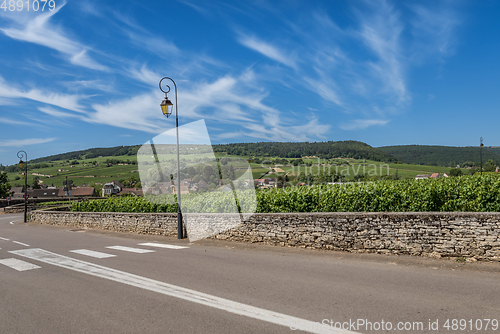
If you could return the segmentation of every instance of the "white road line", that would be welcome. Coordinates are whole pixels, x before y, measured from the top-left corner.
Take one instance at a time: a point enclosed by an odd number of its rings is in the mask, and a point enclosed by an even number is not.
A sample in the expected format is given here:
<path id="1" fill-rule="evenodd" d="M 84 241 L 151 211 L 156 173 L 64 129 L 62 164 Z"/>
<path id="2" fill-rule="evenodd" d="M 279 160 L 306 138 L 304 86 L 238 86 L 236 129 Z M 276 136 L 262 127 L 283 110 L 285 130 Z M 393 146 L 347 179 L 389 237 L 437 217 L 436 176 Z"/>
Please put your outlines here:
<path id="1" fill-rule="evenodd" d="M 20 245 L 28 247 L 30 247 L 30 245 L 20 242 L 16 241 L 11 241 L 13 242 Z"/>
<path id="2" fill-rule="evenodd" d="M 287 327 L 293 327 L 306 332 L 319 333 L 356 334 L 356 332 L 340 329 L 303 319 L 248 305 L 177 286 L 106 267 L 83 261 L 64 256 L 41 249 L 35 248 L 13 251 L 9 251 L 11 253 L 34 260 L 90 275 L 137 287 L 147 290 L 223 310 L 228 312 Z"/>
<path id="3" fill-rule="evenodd" d="M 129 247 L 121 246 L 110 246 L 105 248 L 112 249 L 126 251 L 130 252 L 139 253 L 145 253 L 156 252 L 153 250 L 142 249 Z"/>
<path id="4" fill-rule="evenodd" d="M 6 238 L 0 237 L 0 238 L 2 240 L 8 241 L 11 240 Z"/>
<path id="5" fill-rule="evenodd" d="M 188 248 L 190 247 L 183 246 L 171 245 L 167 244 L 153 243 L 140 243 L 142 244 L 137 244 L 141 246 L 146 246 L 163 248 L 176 249 L 181 249 Z"/>
<path id="6" fill-rule="evenodd" d="M 24 261 L 13 258 L 8 258 L 6 259 L 0 259 L 0 264 L 2 264 L 18 271 L 24 271 L 28 270 L 41 268 L 41 267 Z"/>
<path id="7" fill-rule="evenodd" d="M 106 258 L 115 257 L 116 255 L 99 252 L 90 250 L 82 249 L 78 249 L 80 250 L 70 250 L 70 252 L 71 252 L 88 256 L 96 258 L 101 258 L 99 259 Z"/>

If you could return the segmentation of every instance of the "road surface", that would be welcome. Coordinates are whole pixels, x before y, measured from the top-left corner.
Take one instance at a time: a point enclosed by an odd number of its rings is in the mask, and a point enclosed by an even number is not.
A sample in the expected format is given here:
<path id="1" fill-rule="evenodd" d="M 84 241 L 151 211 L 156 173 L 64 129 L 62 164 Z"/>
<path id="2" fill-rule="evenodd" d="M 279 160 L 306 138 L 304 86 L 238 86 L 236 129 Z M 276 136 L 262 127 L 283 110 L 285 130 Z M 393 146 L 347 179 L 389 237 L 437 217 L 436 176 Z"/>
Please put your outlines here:
<path id="1" fill-rule="evenodd" d="M 500 333 L 500 263 L 459 263 L 455 261 L 393 256 L 365 255 L 275 247 L 206 240 L 191 244 L 187 241 L 157 236 L 145 236 L 22 223 L 22 215 L 4 215 L 0 216 L 0 333 L 340 333 Z"/>

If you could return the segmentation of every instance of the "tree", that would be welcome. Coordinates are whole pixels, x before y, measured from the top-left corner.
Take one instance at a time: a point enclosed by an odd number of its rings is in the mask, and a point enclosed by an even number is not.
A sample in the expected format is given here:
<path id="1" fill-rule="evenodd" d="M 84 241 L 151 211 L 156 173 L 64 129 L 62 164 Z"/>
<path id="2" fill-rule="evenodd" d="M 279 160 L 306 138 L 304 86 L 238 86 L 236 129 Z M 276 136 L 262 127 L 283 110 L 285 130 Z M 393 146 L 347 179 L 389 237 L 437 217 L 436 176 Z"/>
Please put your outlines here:
<path id="1" fill-rule="evenodd" d="M 459 176 L 463 175 L 463 173 L 461 169 L 459 168 L 452 168 L 449 173 L 450 176 Z"/>
<path id="2" fill-rule="evenodd" d="M 39 181 L 40 181 L 38 176 L 36 176 L 33 178 L 32 189 L 41 189 L 41 187 L 39 183 Z"/>
<path id="3" fill-rule="evenodd" d="M 496 168 L 495 162 L 491 159 L 489 159 L 483 166 L 483 171 L 486 172 L 494 172 Z"/>
<path id="4" fill-rule="evenodd" d="M 5 198 L 10 196 L 14 193 L 9 190 L 11 190 L 11 186 L 8 181 L 7 174 L 3 172 L 0 172 L 0 198 Z"/>

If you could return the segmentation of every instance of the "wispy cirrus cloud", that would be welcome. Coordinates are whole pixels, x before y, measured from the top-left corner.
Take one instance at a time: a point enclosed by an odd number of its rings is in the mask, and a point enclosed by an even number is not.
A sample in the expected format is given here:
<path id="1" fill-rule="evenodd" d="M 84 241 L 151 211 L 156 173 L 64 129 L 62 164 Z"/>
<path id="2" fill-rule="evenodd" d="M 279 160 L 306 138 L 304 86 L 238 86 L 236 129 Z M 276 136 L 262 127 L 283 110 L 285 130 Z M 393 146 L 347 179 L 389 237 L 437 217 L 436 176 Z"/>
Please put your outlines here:
<path id="1" fill-rule="evenodd" d="M 181 51 L 173 42 L 165 40 L 162 36 L 152 33 L 145 29 L 131 17 L 114 9 L 110 9 L 111 13 L 117 21 L 122 23 L 119 31 L 128 37 L 132 44 L 142 49 L 146 49 L 149 53 L 155 54 L 161 58 L 169 57 L 173 54 L 177 54 Z M 126 27 L 122 27 L 124 23 Z"/>
<path id="2" fill-rule="evenodd" d="M 360 130 L 365 129 L 372 126 L 381 126 L 385 125 L 390 121 L 388 120 L 366 119 L 357 119 L 349 123 L 345 123 L 341 124 L 340 128 L 344 130 Z"/>
<path id="3" fill-rule="evenodd" d="M 173 54 L 178 54 L 180 51 L 177 46 L 173 43 L 164 39 L 164 38 L 150 34 L 145 32 L 139 33 L 128 31 L 127 34 L 133 44 L 141 48 L 144 48 L 150 52 L 162 58 L 169 58 Z"/>
<path id="4" fill-rule="evenodd" d="M 438 54 L 442 56 L 447 57 L 453 54 L 457 43 L 456 30 L 457 26 L 461 23 L 461 19 L 454 9 L 447 3 L 435 5 L 431 8 L 420 5 L 416 5 L 410 6 L 414 13 L 414 17 L 411 21 L 411 31 L 416 40 L 414 53 L 420 56 Z"/>
<path id="5" fill-rule="evenodd" d="M 361 39 L 377 58 L 377 61 L 370 61 L 369 65 L 380 81 L 384 83 L 385 89 L 389 94 L 394 94 L 398 102 L 407 102 L 410 98 L 406 88 L 405 75 L 404 56 L 402 51 L 401 36 L 404 27 L 400 19 L 400 14 L 393 6 L 384 0 L 382 0 L 371 3 L 371 9 L 370 14 L 363 13 L 358 15 L 361 27 L 359 34 Z"/>
<path id="6" fill-rule="evenodd" d="M 320 96 L 325 100 L 333 103 L 340 106 L 342 105 L 342 103 L 338 93 L 338 89 L 336 83 L 331 79 L 327 78 L 313 79 L 307 77 L 303 79 L 309 84 L 309 89 L 316 92 Z"/>
<path id="7" fill-rule="evenodd" d="M 68 90 L 78 91 L 81 89 L 90 89 L 105 92 L 113 92 L 116 90 L 115 89 L 111 83 L 108 83 L 103 80 L 76 80 L 72 81 L 68 81 L 61 83 L 68 88 Z"/>
<path id="8" fill-rule="evenodd" d="M 287 66 L 294 68 L 296 67 L 296 63 L 293 56 L 286 55 L 286 53 L 278 48 L 278 47 L 266 42 L 261 40 L 254 36 L 245 35 L 239 34 L 238 41 L 243 45 L 257 52 L 262 54 L 267 57 L 272 59 Z"/>
<path id="9" fill-rule="evenodd" d="M 136 80 L 149 85 L 153 85 L 157 86 L 158 81 L 162 78 L 160 75 L 154 71 L 149 69 L 146 64 L 144 64 L 139 68 L 135 67 L 131 67 L 127 72 L 128 75 L 132 78 Z"/>
<path id="10" fill-rule="evenodd" d="M 73 38 L 68 37 L 66 33 L 57 25 L 51 24 L 50 20 L 55 15 L 65 6 L 66 2 L 57 3 L 56 9 L 52 11 L 46 11 L 42 13 L 32 12 L 10 12 L 9 15 L 1 15 L 3 17 L 11 20 L 14 24 L 10 26 L 3 25 L 0 29 L 5 35 L 13 39 L 36 44 L 44 46 L 58 51 L 65 55 L 67 59 L 71 64 L 99 71 L 109 71 L 107 67 L 98 63 L 88 54 L 89 48 L 78 42 Z"/>
<path id="11" fill-rule="evenodd" d="M 219 133 L 215 136 L 220 139 L 232 139 L 236 133 L 244 137 L 274 140 L 310 140 L 324 135 L 331 126 L 319 122 L 314 116 L 310 116 L 309 121 L 305 123 L 301 120 L 295 123 L 288 119 L 286 121 L 281 118 L 280 111 L 265 104 L 263 100 L 267 97 L 269 93 L 254 89 L 254 77 L 247 68 L 242 75 L 236 77 L 227 75 L 210 82 L 189 83 L 185 82 L 179 88 L 178 101 L 180 118 L 183 123 L 201 119 L 236 126 L 242 130 Z M 156 90 L 103 104 L 92 104 L 93 111 L 82 117 L 85 122 L 100 124 L 152 133 L 161 133 L 169 124 L 161 114 L 159 105 L 164 95 Z M 53 109 L 44 111 L 48 113 L 54 113 Z M 173 90 L 168 94 L 172 98 Z"/>
<path id="12" fill-rule="evenodd" d="M 13 147 L 18 147 L 48 143 L 57 140 L 57 138 L 32 138 L 28 139 L 15 139 L 3 141 L 0 141 L 0 146 Z"/>
<path id="13" fill-rule="evenodd" d="M 15 120 L 10 119 L 2 117 L 0 117 L 0 124 L 18 125 L 27 125 L 32 126 L 33 124 L 27 122 Z"/>
<path id="14" fill-rule="evenodd" d="M 102 104 L 97 103 L 92 105 L 94 111 L 89 113 L 83 120 L 90 123 L 99 124 L 103 124 L 121 128 L 152 133 L 158 133 L 165 130 L 160 107 L 162 97 L 161 93 L 147 92 L 130 97 L 110 101 L 106 103 Z"/>
<path id="15" fill-rule="evenodd" d="M 303 81 L 307 82 L 306 88 L 318 95 L 329 108 L 334 107 L 332 111 L 351 114 L 354 120 L 343 125 L 343 128 L 360 129 L 375 125 L 382 125 L 384 121 L 374 121 L 381 117 L 385 118 L 404 112 L 411 103 L 413 93 L 408 89 L 409 73 L 412 68 L 417 65 L 415 53 L 427 55 L 437 54 L 449 56 L 453 51 L 455 31 L 459 21 L 450 4 L 438 5 L 433 4 L 409 6 L 413 13 L 413 20 L 403 19 L 403 11 L 397 3 L 386 0 L 376 0 L 369 2 L 359 2 L 351 6 L 353 21 L 348 27 L 340 27 L 326 12 L 318 11 L 302 13 L 298 20 L 286 19 L 284 21 L 294 33 L 295 43 L 287 49 L 282 43 L 280 48 L 269 44 L 249 34 L 244 35 L 236 31 L 238 42 L 289 67 L 273 72 L 271 78 L 280 83 L 287 81 L 286 85 L 303 86 Z M 282 40 L 281 29 L 275 34 L 269 33 L 268 40 Z M 255 70 L 270 71 L 256 63 Z M 295 54 L 295 46 L 299 51 L 296 58 L 288 55 Z"/>
<path id="16" fill-rule="evenodd" d="M 48 104 L 60 107 L 66 109 L 79 112 L 84 113 L 83 107 L 80 105 L 80 101 L 84 96 L 76 94 L 75 95 L 52 92 L 53 91 L 43 91 L 38 89 L 22 90 L 14 87 L 8 83 L 0 76 L 0 97 L 4 97 L 12 99 L 24 98 Z"/>
<path id="17" fill-rule="evenodd" d="M 84 119 L 82 115 L 78 114 L 72 114 L 56 110 L 54 108 L 46 107 L 39 107 L 38 110 L 48 115 L 52 116 L 56 118 L 77 118 Z"/>

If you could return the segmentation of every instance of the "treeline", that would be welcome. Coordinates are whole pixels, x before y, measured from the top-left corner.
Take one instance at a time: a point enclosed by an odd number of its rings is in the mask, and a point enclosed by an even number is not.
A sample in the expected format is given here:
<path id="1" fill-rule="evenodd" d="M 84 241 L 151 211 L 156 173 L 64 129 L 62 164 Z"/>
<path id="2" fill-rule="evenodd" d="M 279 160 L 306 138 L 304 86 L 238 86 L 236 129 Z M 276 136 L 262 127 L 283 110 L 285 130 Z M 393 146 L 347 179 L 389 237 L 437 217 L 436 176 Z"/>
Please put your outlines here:
<path id="1" fill-rule="evenodd" d="M 306 156 L 315 156 L 322 159 L 341 158 L 367 159 L 376 161 L 395 162 L 397 159 L 388 154 L 359 141 L 329 141 L 325 142 L 269 142 L 247 143 L 222 144 L 213 146 L 214 152 L 226 152 L 231 155 L 268 157 L 275 156 L 285 158 L 300 158 Z"/>
<path id="2" fill-rule="evenodd" d="M 479 166 L 480 160 L 480 147 L 461 147 L 439 146 L 413 145 L 401 145 L 399 146 L 393 146 L 379 147 L 378 149 L 397 158 L 397 159 L 409 164 L 415 164 L 435 166 L 453 167 L 459 165 L 462 167 Z M 490 149 L 485 147 L 482 152 L 483 163 L 492 159 L 495 165 L 500 163 L 500 155 Z"/>
<path id="3" fill-rule="evenodd" d="M 120 146 L 108 148 L 94 148 L 78 151 L 71 152 L 49 156 L 32 160 L 31 162 L 37 163 L 53 161 L 66 160 L 72 160 L 91 159 L 96 158 L 100 156 L 122 156 L 124 155 L 133 156 L 137 154 L 137 152 L 141 146 L 139 144 L 134 146 Z"/>
<path id="4" fill-rule="evenodd" d="M 3 166 L 1 163 L 0 166 L 0 172 L 22 172 L 18 165 L 19 164 L 16 164 L 8 166 Z M 49 167 L 49 165 L 45 163 L 38 163 L 34 164 L 30 163 L 28 165 L 28 170 L 38 169 L 43 168 Z M 23 166 L 23 170 L 24 172 L 24 168 Z"/>

